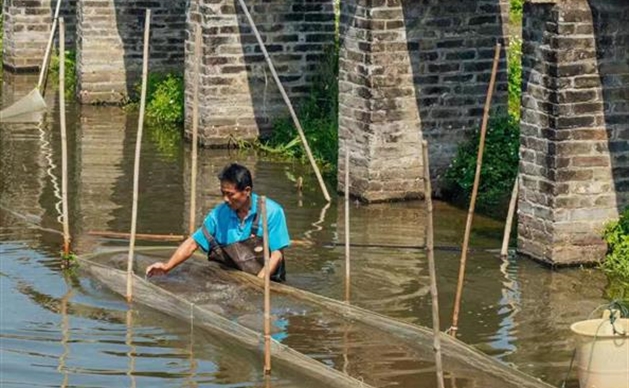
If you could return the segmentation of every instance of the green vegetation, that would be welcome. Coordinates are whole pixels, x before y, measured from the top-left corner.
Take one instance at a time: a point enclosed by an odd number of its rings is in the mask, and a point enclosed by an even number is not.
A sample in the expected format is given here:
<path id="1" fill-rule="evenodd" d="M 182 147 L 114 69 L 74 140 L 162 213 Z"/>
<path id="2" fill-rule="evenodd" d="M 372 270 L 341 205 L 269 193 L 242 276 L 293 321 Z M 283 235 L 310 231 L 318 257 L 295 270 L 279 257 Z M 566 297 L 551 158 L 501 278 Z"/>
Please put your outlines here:
<path id="1" fill-rule="evenodd" d="M 171 74 L 153 74 L 149 76 L 147 84 L 146 109 L 146 116 L 148 121 L 159 124 L 168 124 L 183 125 L 184 121 L 184 80 L 182 74 L 169 73 Z M 142 89 L 140 84 L 138 92 Z"/>
<path id="2" fill-rule="evenodd" d="M 496 215 L 501 213 L 509 198 L 518 169 L 519 157 L 519 127 L 522 86 L 522 40 L 518 37 L 521 30 L 523 0 L 511 0 L 511 25 L 512 35 L 507 48 L 508 70 L 508 113 L 502 113 L 498 112 L 488 125 L 477 203 L 478 210 L 483 213 Z M 467 140 L 460 145 L 457 154 L 445 175 L 444 186 L 444 196 L 456 203 L 462 204 L 468 202 L 472 190 L 476 166 L 480 130 L 476 129 Z"/>
<path id="3" fill-rule="evenodd" d="M 516 24 L 517 25 L 521 24 L 523 15 L 524 0 L 511 0 L 510 5 L 510 21 L 512 25 Z"/>
<path id="4" fill-rule="evenodd" d="M 2 52 L 3 48 L 3 31 L 4 33 L 3 26 L 3 17 L 0 17 L 0 52 Z"/>
<path id="5" fill-rule="evenodd" d="M 611 281 L 624 285 L 624 295 L 629 298 L 629 207 L 627 207 L 621 215 L 619 220 L 607 224 L 603 232 L 603 237 L 607 244 L 608 248 L 607 254 L 602 265 L 603 271 L 607 274 Z"/>
<path id="6" fill-rule="evenodd" d="M 326 49 L 323 60 L 319 65 L 318 71 L 315 75 L 312 83 L 313 87 L 307 98 L 297 107 L 297 115 L 314 157 L 326 180 L 335 185 L 338 151 L 338 46 L 334 45 Z M 297 130 L 290 116 L 274 121 L 272 135 L 261 142 L 249 143 L 250 144 L 239 143 L 239 146 L 251 148 L 264 153 L 284 159 L 296 159 L 306 163 L 307 158 Z"/>
<path id="7" fill-rule="evenodd" d="M 70 252 L 67 254 L 62 251 L 60 252 L 61 262 L 61 269 L 65 271 L 73 271 L 77 266 L 78 268 L 78 261 L 76 253 Z"/>
<path id="8" fill-rule="evenodd" d="M 327 49 L 323 60 L 313 82 L 313 87 L 308 97 L 298 109 L 300 122 L 315 159 L 328 179 L 335 179 L 338 153 L 338 49 L 336 46 Z M 270 138 L 266 141 L 265 145 L 271 148 L 280 149 L 285 156 L 305 160 L 306 156 L 297 131 L 290 116 L 276 121 L 273 125 L 273 132 Z"/>
<path id="9" fill-rule="evenodd" d="M 160 155 L 167 160 L 172 160 L 176 158 L 179 152 L 182 138 L 182 129 L 184 121 L 185 88 L 183 75 L 176 73 L 158 74 L 149 74 L 147 81 L 146 110 L 145 114 L 147 125 L 147 134 L 149 139 L 155 146 Z M 127 109 L 137 110 L 139 106 L 139 98 L 141 94 L 141 81 L 134 86 L 135 94 L 132 100 L 125 105 Z"/>
<path id="10" fill-rule="evenodd" d="M 496 209 L 508 201 L 518 169 L 519 149 L 519 123 L 517 118 L 511 115 L 507 115 L 491 120 L 487 130 L 481 177 L 477 200 L 477 207 L 480 212 L 489 213 L 495 213 Z M 472 191 L 475 173 L 480 130 L 478 129 L 472 133 L 471 137 L 460 146 L 456 155 L 445 175 L 444 195 L 456 203 L 463 203 L 467 201 Z"/>
<path id="11" fill-rule="evenodd" d="M 153 124 L 182 127 L 184 121 L 185 88 L 183 75 L 178 73 L 154 73 L 148 75 L 147 83 L 146 106 L 145 114 L 148 122 Z M 140 80 L 134 87 L 134 93 L 130 98 L 126 105 L 126 109 L 135 110 L 139 109 L 139 105 L 142 85 Z"/>
<path id="12" fill-rule="evenodd" d="M 76 51 L 66 50 L 65 57 L 65 97 L 72 100 L 75 96 L 76 86 Z M 60 57 L 57 52 L 51 56 L 50 62 L 48 82 L 52 82 L 54 88 L 57 89 L 59 84 L 59 71 Z"/>
<path id="13" fill-rule="evenodd" d="M 519 121 L 520 115 L 522 88 L 522 39 L 513 37 L 510 41 L 507 51 L 508 67 L 508 108 L 509 116 Z"/>

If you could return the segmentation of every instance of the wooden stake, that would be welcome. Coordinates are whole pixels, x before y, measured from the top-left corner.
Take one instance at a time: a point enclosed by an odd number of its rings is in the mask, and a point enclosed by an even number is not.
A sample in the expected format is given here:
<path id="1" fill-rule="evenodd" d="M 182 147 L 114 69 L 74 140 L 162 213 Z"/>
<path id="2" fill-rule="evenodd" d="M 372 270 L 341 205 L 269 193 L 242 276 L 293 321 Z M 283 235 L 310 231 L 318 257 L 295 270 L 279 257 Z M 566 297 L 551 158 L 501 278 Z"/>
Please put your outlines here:
<path id="1" fill-rule="evenodd" d="M 508 250 L 509 240 L 511 233 L 514 215 L 518 197 L 519 187 L 519 178 L 517 175 L 516 177 L 512 191 L 512 195 L 510 201 L 504 232 L 502 245 L 501 252 L 501 257 L 505 259 L 508 255 Z"/>
<path id="2" fill-rule="evenodd" d="M 63 224 L 63 233 L 64 237 L 63 252 L 66 258 L 70 253 L 70 239 L 69 222 L 68 199 L 68 159 L 67 140 L 66 121 L 65 98 L 65 27 L 64 18 L 59 18 L 59 53 L 60 57 L 59 72 L 59 102 L 60 122 L 61 140 L 62 162 L 62 202 Z"/>
<path id="3" fill-rule="evenodd" d="M 147 9 L 145 19 L 144 43 L 143 54 L 142 86 L 141 93 L 140 108 L 137 134 L 135 151 L 134 174 L 133 199 L 132 212 L 131 232 L 127 268 L 127 281 L 126 298 L 129 303 L 132 298 L 133 259 L 137 221 L 138 196 L 139 186 L 140 161 L 142 137 L 146 100 L 148 69 L 149 45 L 151 9 Z"/>
<path id="4" fill-rule="evenodd" d="M 264 268 L 265 270 L 264 283 L 264 343 L 265 347 L 264 352 L 264 372 L 266 376 L 271 373 L 271 360 L 270 309 L 270 256 L 268 240 L 268 228 L 266 204 L 266 197 L 262 195 L 260 204 L 263 227 Z"/>
<path id="5" fill-rule="evenodd" d="M 497 43 L 495 47 L 495 53 L 489 87 L 485 103 L 478 150 L 475 177 L 467 218 L 461 257 L 453 314 L 452 325 L 450 329 L 450 335 L 456 336 L 461 299 L 465 272 L 469 240 L 474 213 L 477 194 L 479 185 L 483 154 L 489 114 L 498 67 L 500 59 L 501 44 Z"/>
<path id="6" fill-rule="evenodd" d="M 192 154 L 191 177 L 190 202 L 190 212 L 189 233 L 191 234 L 195 231 L 196 225 L 196 190 L 197 168 L 198 129 L 198 116 L 199 94 L 200 72 L 200 67 L 202 43 L 202 28 L 200 24 L 196 27 L 195 36 L 195 49 L 194 47 L 195 62 L 193 86 L 193 101 L 192 124 Z"/>
<path id="7" fill-rule="evenodd" d="M 44 86 L 48 67 L 50 59 L 50 54 L 52 49 L 56 27 L 57 27 L 58 20 L 60 24 L 62 20 L 59 20 L 59 14 L 60 10 L 61 0 L 57 0 L 51 31 L 49 37 L 45 51 L 44 56 L 40 70 L 37 87 L 37 88 L 42 96 L 44 93 Z M 60 35 L 60 41 L 62 40 Z"/>
<path id="8" fill-rule="evenodd" d="M 159 241 L 165 241 L 180 242 L 187 238 L 183 235 L 179 235 L 171 234 L 167 235 L 157 234 L 143 234 L 137 233 L 134 235 L 136 240 Z M 129 239 L 131 235 L 130 233 L 107 231 L 88 231 L 87 234 L 93 236 L 113 238 L 124 239 Z"/>
<path id="9" fill-rule="evenodd" d="M 440 336 L 440 327 L 437 280 L 436 273 L 436 269 L 434 257 L 434 238 L 432 198 L 429 162 L 428 143 L 423 140 L 423 152 L 424 174 L 427 215 L 426 242 L 426 250 L 429 267 L 430 285 L 430 289 L 432 300 L 432 319 L 434 336 L 433 337 L 433 347 L 435 354 L 435 359 L 436 373 L 438 388 L 444 388 L 444 380 L 442 360 Z"/>
<path id="10" fill-rule="evenodd" d="M 263 41 L 247 7 L 243 0 L 238 0 L 241 7 L 247 18 L 265 58 L 280 92 L 288 108 L 294 124 L 297 130 L 311 165 L 315 173 L 322 192 L 326 201 L 330 202 L 331 198 L 328 192 L 318 167 L 315 161 L 299 120 L 287 95 L 276 71 L 272 61 L 267 51 Z"/>
<path id="11" fill-rule="evenodd" d="M 349 151 L 348 147 L 345 147 L 345 260 L 345 302 L 349 303 L 350 301 L 350 239 L 349 204 L 350 200 L 349 191 L 350 190 L 349 173 L 350 164 Z"/>

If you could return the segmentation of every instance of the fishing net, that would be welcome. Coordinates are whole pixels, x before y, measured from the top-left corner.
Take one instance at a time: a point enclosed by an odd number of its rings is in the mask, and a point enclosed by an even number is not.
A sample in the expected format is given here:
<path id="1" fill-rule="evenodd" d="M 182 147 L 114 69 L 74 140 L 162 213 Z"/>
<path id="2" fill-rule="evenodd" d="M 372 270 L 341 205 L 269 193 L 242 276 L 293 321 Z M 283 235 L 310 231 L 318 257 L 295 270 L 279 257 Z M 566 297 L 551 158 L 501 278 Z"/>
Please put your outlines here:
<path id="1" fill-rule="evenodd" d="M 42 112 L 46 110 L 47 106 L 38 88 L 35 88 L 25 96 L 18 100 L 8 107 L 0 111 L 0 122 L 36 122 L 40 120 Z"/>
<path id="2" fill-rule="evenodd" d="M 272 283 L 272 296 L 273 358 L 282 365 L 321 381 L 326 387 L 393 386 L 405 381 L 414 386 L 429 388 L 435 387 L 433 330 L 408 324 L 341 302 L 303 291 L 289 285 Z M 255 277 L 238 271 L 224 269 L 215 263 L 209 263 L 201 257 L 194 257 L 165 276 L 148 279 L 134 275 L 133 300 L 200 327 L 249 349 L 260 351 L 262 347 L 263 307 L 263 282 Z M 445 375 L 459 387 L 542 388 L 551 386 L 508 366 L 444 334 L 441 339 Z M 126 294 L 126 272 L 127 252 L 100 254 L 82 261 L 82 266 L 110 288 L 122 295 Z M 137 252 L 134 262 L 134 273 L 143 275 L 148 264 L 167 260 L 173 249 L 148 248 Z"/>

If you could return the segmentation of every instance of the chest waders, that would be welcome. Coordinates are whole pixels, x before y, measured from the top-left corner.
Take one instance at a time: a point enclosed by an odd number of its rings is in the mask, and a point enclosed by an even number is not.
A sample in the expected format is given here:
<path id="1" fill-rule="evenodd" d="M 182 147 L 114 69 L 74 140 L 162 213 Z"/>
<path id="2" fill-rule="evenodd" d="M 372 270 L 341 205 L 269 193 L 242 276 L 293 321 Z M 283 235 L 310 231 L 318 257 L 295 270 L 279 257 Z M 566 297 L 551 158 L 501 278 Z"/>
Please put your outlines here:
<path id="1" fill-rule="evenodd" d="M 264 258 L 263 239 L 257 235 L 259 228 L 259 212 L 257 212 L 252 223 L 250 236 L 244 240 L 224 245 L 219 244 L 216 239 L 212 236 L 203 224 L 201 228 L 204 235 L 210 245 L 210 249 L 208 253 L 208 260 L 217 262 L 228 267 L 241 270 L 251 274 L 256 275 L 261 271 L 264 266 Z M 271 276 L 271 280 L 278 282 L 284 282 L 286 277 L 285 261 L 283 256 L 279 265 L 275 272 Z M 258 199 L 257 209 L 260 209 L 260 205 L 261 199 Z"/>

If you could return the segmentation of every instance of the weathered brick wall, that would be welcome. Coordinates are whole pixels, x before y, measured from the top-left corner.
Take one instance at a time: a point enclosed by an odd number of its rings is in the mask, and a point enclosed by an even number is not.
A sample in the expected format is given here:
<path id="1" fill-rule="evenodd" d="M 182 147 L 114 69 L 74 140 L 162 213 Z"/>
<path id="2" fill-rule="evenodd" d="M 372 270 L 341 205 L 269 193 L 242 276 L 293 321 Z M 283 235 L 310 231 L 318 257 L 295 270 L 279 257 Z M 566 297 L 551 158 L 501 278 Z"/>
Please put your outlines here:
<path id="1" fill-rule="evenodd" d="M 57 0 L 5 0 L 3 4 L 3 42 L 2 65 L 16 71 L 34 71 L 39 70 L 43 60 L 45 50 L 50 34 Z M 76 0 L 65 0 L 61 3 L 60 16 L 64 18 L 66 29 L 66 48 L 71 51 L 74 47 L 75 35 L 75 14 Z"/>
<path id="2" fill-rule="evenodd" d="M 627 14 L 627 6 L 613 1 L 599 9 L 594 8 L 596 3 L 585 0 L 574 0 L 553 4 L 528 4 L 525 9 L 523 58 L 524 82 L 521 129 L 521 191 L 519 202 L 518 251 L 527 255 L 554 264 L 568 264 L 601 260 L 606 248 L 600 237 L 600 231 L 604 222 L 617 216 L 620 204 L 627 201 L 626 193 L 615 192 L 616 188 L 626 186 L 627 154 L 629 143 L 626 118 L 629 108 L 627 104 L 628 56 L 627 23 L 618 21 L 610 25 L 603 25 L 605 20 Z"/>
<path id="3" fill-rule="evenodd" d="M 341 47 L 339 73 L 339 191 L 345 190 L 345 170 L 350 167 L 350 194 L 371 202 L 417 197 L 423 192 L 421 147 L 420 122 L 410 57 L 407 47 L 402 8 L 400 4 L 389 6 L 382 0 L 375 8 L 372 1 L 360 0 L 341 2 Z M 345 167 L 345 155 L 350 152 L 350 165 Z"/>
<path id="4" fill-rule="evenodd" d="M 431 176 L 438 180 L 454 156 L 458 145 L 471 130 L 479 126 L 490 77 L 495 43 L 502 41 L 509 1 L 497 0 L 430 2 L 390 0 L 365 1 L 355 0 L 342 3 L 341 23 L 340 100 L 340 150 L 339 189 L 344 186 L 344 146 L 351 151 L 352 194 L 371 201 L 416 197 L 424 191 L 419 178 L 423 175 L 419 142 L 422 135 L 430 144 Z M 493 104 L 494 111 L 505 110 L 507 102 L 506 62 L 502 59 Z"/>
<path id="5" fill-rule="evenodd" d="M 79 0 L 77 8 L 77 68 L 79 100 L 84 103 L 116 103 L 124 101 L 134 91 L 134 87 L 141 79 L 145 8 L 150 7 L 152 12 L 151 27 L 149 72 L 154 73 L 174 71 L 183 72 L 184 51 L 183 46 L 185 35 L 186 1 L 157 0 L 150 2 L 132 2 L 121 0 Z"/>
<path id="6" fill-rule="evenodd" d="M 252 31 L 237 0 L 192 0 L 187 25 L 186 52 L 186 132 L 190 132 L 192 109 L 192 84 L 194 77 L 194 32 L 197 25 L 202 26 L 204 45 L 202 56 L 199 111 L 200 115 L 199 134 L 201 143 L 208 146 L 226 146 L 232 134 L 235 138 L 251 140 L 257 138 L 260 132 L 270 128 L 271 120 L 289 114 L 276 86 Z M 281 0 L 247 0 L 246 3 L 262 36 L 285 88 L 292 101 L 297 103 L 311 88 L 312 79 L 326 46 L 332 45 L 334 41 L 334 17 L 332 0 L 289 1 Z"/>
<path id="7" fill-rule="evenodd" d="M 629 2 L 622 0 L 589 0 L 592 9 L 598 68 L 599 74 L 603 88 L 604 116 L 610 154 L 615 193 L 619 210 L 629 205 L 629 22 Z"/>
<path id="8" fill-rule="evenodd" d="M 433 187 L 439 188 L 442 175 L 456 153 L 458 146 L 472 130 L 480 127 L 489 84 L 496 42 L 502 43 L 503 47 L 492 104 L 492 112 L 507 112 L 507 65 L 504 53 L 505 39 L 507 35 L 509 0 L 454 0 L 421 2 L 406 0 L 402 3 L 415 84 L 417 101 L 420 111 L 422 134 L 430 144 L 431 174 L 435 180 Z"/>

